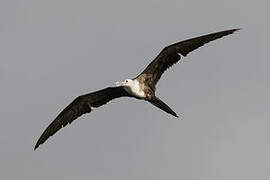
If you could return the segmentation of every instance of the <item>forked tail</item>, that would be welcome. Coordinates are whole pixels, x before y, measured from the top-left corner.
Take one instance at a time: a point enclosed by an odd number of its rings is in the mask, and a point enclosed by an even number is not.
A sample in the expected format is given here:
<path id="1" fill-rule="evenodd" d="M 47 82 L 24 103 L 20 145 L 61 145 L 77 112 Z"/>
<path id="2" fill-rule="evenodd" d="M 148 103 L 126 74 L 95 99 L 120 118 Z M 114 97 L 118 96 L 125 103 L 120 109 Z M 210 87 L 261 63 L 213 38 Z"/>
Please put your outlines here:
<path id="1" fill-rule="evenodd" d="M 167 104 L 162 101 L 157 97 L 153 96 L 155 97 L 153 97 L 150 99 L 148 99 L 149 102 L 157 107 L 170 114 L 176 117 L 178 117 L 178 116 Z"/>

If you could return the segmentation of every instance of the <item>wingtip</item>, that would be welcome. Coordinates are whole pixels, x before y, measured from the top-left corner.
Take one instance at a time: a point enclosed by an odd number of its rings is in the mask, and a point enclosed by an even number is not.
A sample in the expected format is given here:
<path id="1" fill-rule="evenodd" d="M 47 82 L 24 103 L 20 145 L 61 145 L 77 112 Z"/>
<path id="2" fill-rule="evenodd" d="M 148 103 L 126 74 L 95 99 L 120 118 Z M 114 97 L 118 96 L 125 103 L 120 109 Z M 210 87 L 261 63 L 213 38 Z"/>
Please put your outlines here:
<path id="1" fill-rule="evenodd" d="M 43 143 L 40 142 L 40 138 L 35 145 L 34 147 L 34 151 Z"/>
<path id="2" fill-rule="evenodd" d="M 220 32 L 227 32 L 229 34 L 233 34 L 233 33 L 238 31 L 243 29 L 241 28 L 236 28 L 232 29 L 228 29 Z"/>
<path id="3" fill-rule="evenodd" d="M 175 116 L 178 120 L 182 120 L 181 116 L 182 117 L 181 115 L 183 115 L 181 112 L 179 117 L 176 113 Z"/>
<path id="4" fill-rule="evenodd" d="M 37 143 L 34 148 L 34 152 L 39 146 Z"/>
<path id="5" fill-rule="evenodd" d="M 238 28 L 234 29 L 234 31 L 238 31 L 243 29 L 241 28 Z"/>
<path id="6" fill-rule="evenodd" d="M 242 30 L 242 28 L 236 28 L 234 29 L 227 30 L 232 33 L 231 34 L 238 31 Z"/>
<path id="7" fill-rule="evenodd" d="M 179 118 L 179 116 L 174 112 L 172 115 L 177 118 Z"/>

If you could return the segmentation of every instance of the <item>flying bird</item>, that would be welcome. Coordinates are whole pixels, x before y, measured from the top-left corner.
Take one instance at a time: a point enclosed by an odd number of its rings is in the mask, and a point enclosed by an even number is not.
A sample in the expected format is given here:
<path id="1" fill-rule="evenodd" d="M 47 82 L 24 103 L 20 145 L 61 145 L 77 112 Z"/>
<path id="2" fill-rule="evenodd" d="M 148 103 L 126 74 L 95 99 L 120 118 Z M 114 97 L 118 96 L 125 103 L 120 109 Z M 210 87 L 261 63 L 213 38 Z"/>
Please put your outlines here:
<path id="1" fill-rule="evenodd" d="M 231 34 L 240 29 L 232 29 L 209 34 L 194 38 L 175 43 L 164 48 L 158 55 L 143 71 L 143 72 L 136 77 L 132 79 L 127 79 L 122 82 L 116 82 L 116 87 L 109 87 L 87 94 L 79 96 L 64 109 L 45 130 L 40 137 L 35 145 L 34 149 L 38 148 L 40 144 L 43 144 L 48 138 L 56 133 L 60 129 L 73 121 L 82 115 L 86 113 L 90 113 L 92 110 L 92 108 L 97 108 L 105 104 L 114 99 L 122 97 L 132 97 L 138 99 L 147 101 L 164 111 L 178 118 L 178 115 L 165 103 L 162 100 L 155 96 L 156 85 L 160 78 L 163 73 L 170 67 L 176 63 L 181 59 L 181 56 L 185 56 L 192 51 L 200 47 L 209 42 L 220 38 L 227 35 Z"/>

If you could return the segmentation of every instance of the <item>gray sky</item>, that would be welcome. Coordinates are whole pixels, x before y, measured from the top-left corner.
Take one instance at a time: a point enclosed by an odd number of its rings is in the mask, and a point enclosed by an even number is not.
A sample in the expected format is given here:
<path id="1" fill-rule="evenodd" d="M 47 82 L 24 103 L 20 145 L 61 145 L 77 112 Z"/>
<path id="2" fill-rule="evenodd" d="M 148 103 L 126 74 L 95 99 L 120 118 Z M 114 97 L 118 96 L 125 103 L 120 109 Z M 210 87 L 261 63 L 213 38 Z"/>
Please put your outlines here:
<path id="1" fill-rule="evenodd" d="M 90 1 L 52 0 L 43 1 L 29 0 L 0 0 L 0 107 L 1 120 L 0 133 L 0 179 L 61 179 L 128 180 L 147 179 L 162 180 L 166 179 L 205 180 L 240 180 L 269 179 L 270 146 L 269 141 L 270 134 L 269 127 L 270 78 L 269 65 L 269 5 L 268 1 L 223 0 L 219 1 L 209 0 L 200 1 L 188 0 L 147 1 L 143 0 L 131 1 L 118 0 L 110 1 L 94 0 Z M 117 81 L 136 76 L 159 52 L 165 46 L 178 41 L 212 32 L 239 27 L 244 30 L 211 43 L 191 53 L 163 75 L 158 85 L 157 95 L 167 103 L 181 116 L 179 120 L 165 113 L 146 102 L 124 98 L 116 100 L 82 117 L 60 131 L 34 152 L 33 147 L 41 133 L 63 108 L 71 102 L 76 96 L 113 85 Z"/>

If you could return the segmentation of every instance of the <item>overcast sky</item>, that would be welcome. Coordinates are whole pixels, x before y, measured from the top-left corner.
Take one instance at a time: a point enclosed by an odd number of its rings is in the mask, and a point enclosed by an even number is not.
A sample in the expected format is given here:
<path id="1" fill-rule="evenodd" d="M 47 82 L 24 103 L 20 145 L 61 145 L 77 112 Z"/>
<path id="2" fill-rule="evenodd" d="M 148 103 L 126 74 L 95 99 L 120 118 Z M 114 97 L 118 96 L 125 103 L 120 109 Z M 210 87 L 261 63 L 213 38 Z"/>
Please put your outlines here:
<path id="1" fill-rule="evenodd" d="M 269 109 L 270 99 L 269 42 L 270 38 L 269 1 L 223 0 L 178 0 L 154 1 L 138 0 L 134 1 L 118 0 L 111 1 L 95 0 L 48 0 L 44 1 L 30 0 L 0 0 L 0 112 L 1 116 L 0 137 L 0 179 L 41 180 L 55 179 L 132 180 L 162 180 L 166 179 L 201 180 L 240 180 L 269 179 L 270 146 L 269 141 L 270 113 Z M 114 86 L 114 82 L 134 77 L 143 70 L 164 47 L 172 43 L 189 38 L 231 28 L 244 28 L 240 31 L 210 43 L 192 52 L 179 63 L 165 73 L 159 82 L 156 94 L 169 105 L 180 116 L 179 120 L 146 102 L 127 98 L 117 99 L 89 114 L 83 116 L 61 130 L 35 151 L 32 149 L 43 131 L 66 105 L 70 103 L 76 96 L 110 86 Z"/>

